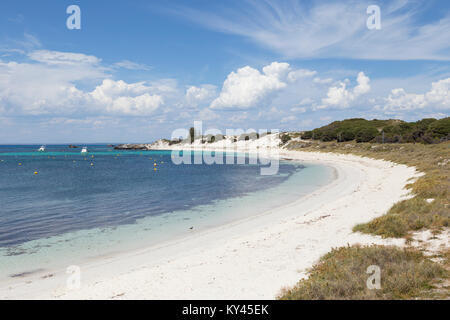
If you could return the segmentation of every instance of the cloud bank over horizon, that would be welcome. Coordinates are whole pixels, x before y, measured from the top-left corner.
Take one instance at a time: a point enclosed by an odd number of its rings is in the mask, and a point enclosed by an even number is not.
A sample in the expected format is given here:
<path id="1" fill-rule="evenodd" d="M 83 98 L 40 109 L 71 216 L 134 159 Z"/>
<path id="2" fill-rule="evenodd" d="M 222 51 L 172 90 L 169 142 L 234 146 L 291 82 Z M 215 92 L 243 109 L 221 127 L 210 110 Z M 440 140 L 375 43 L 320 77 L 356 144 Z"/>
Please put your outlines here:
<path id="1" fill-rule="evenodd" d="M 420 110 L 423 115 L 444 113 L 450 111 L 450 77 L 430 83 L 431 89 L 425 93 L 409 93 L 403 88 L 393 88 L 381 95 L 364 71 L 359 71 L 354 78 L 337 79 L 322 77 L 319 71 L 302 68 L 295 68 L 288 63 L 275 61 L 264 66 L 259 70 L 251 66 L 245 66 L 230 72 L 221 85 L 209 84 L 180 86 L 175 79 L 164 79 L 131 83 L 114 79 L 113 66 L 102 65 L 102 59 L 94 56 L 77 53 L 61 52 L 46 50 L 36 50 L 26 54 L 28 61 L 22 62 L 0 60 L 0 113 L 1 117 L 27 116 L 44 116 L 48 118 L 64 117 L 78 119 L 85 117 L 143 117 L 158 116 L 161 123 L 168 119 L 178 119 L 180 124 L 195 120 L 225 120 L 230 124 L 238 124 L 249 119 L 272 119 L 274 123 L 289 124 L 309 124 L 305 119 L 305 113 L 312 114 L 325 109 L 330 110 L 352 109 L 361 105 L 366 105 L 366 112 L 377 112 L 381 117 L 394 115 L 398 117 L 407 112 Z M 91 90 L 78 88 L 84 83 L 94 84 Z"/>

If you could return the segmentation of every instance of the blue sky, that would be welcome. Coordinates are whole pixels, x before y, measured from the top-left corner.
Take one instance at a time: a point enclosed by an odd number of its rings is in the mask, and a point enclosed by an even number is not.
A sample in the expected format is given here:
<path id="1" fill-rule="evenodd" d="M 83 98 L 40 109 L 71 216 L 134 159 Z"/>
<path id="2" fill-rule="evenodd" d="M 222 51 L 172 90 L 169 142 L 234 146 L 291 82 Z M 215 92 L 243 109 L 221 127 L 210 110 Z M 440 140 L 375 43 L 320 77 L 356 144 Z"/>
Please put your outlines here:
<path id="1" fill-rule="evenodd" d="M 397 0 L 389 1 L 312 1 L 290 0 L 268 1 L 224 0 L 164 1 L 43 0 L 39 1 L 1 1 L 0 8 L 0 143 L 139 142 L 170 136 L 174 129 L 190 127 L 195 120 L 203 120 L 205 129 L 211 127 L 224 131 L 228 128 L 298 130 L 308 129 L 349 117 L 417 119 L 424 117 L 449 117 L 450 103 L 450 2 L 444 0 L 418 1 Z M 81 30 L 68 30 L 66 8 L 74 3 L 81 8 Z M 365 24 L 369 16 L 366 11 L 369 5 L 379 5 L 381 14 L 381 30 L 369 30 Z"/>

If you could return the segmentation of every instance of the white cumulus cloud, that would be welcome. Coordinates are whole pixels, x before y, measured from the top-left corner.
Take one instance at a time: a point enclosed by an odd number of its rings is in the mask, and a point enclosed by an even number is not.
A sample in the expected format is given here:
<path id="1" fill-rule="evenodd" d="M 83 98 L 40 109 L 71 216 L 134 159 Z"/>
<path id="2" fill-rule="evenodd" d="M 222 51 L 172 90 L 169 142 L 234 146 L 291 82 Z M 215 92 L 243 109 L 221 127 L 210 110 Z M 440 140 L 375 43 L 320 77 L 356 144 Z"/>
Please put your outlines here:
<path id="1" fill-rule="evenodd" d="M 347 81 L 340 81 L 337 86 L 333 86 L 329 88 L 326 98 L 322 99 L 323 105 L 318 108 L 322 109 L 330 107 L 330 106 L 340 108 L 348 108 L 352 102 L 362 95 L 367 93 L 371 90 L 370 83 L 370 79 L 362 72 L 360 72 L 357 77 L 357 84 L 352 90 L 347 88 Z"/>
<path id="2" fill-rule="evenodd" d="M 117 81 L 105 79 L 108 75 L 104 73 L 104 69 L 96 64 L 101 60 L 80 54 L 61 54 L 48 51 L 43 52 L 35 52 L 31 54 L 35 63 L 0 62 L 0 110 L 4 113 L 12 115 L 18 114 L 27 115 L 46 115 L 93 114 L 114 113 L 128 115 L 149 115 L 164 103 L 163 97 L 156 92 L 160 89 L 168 91 L 168 84 L 147 85 L 143 82 L 129 84 L 121 80 Z M 77 89 L 76 82 L 83 81 L 96 82 L 104 78 L 102 82 L 91 91 Z"/>
<path id="3" fill-rule="evenodd" d="M 186 91 L 185 97 L 187 102 L 190 106 L 197 106 L 202 103 L 207 102 L 211 102 L 211 101 L 216 95 L 216 91 L 217 87 L 213 85 L 203 85 L 199 87 L 195 86 L 190 86 Z"/>
<path id="4" fill-rule="evenodd" d="M 224 83 L 219 97 L 214 100 L 211 105 L 211 109 L 224 109 L 228 108 L 243 109 L 249 109 L 255 107 L 258 103 L 262 103 L 271 93 L 286 87 L 285 78 L 290 69 L 289 64 L 285 63 L 274 62 L 263 68 L 262 72 L 256 69 L 247 66 L 239 69 L 235 72 L 230 73 Z"/>
<path id="5" fill-rule="evenodd" d="M 162 96 L 155 94 L 151 94 L 152 88 L 146 85 L 142 82 L 129 84 L 121 80 L 117 81 L 106 79 L 103 83 L 95 88 L 92 92 L 88 93 L 88 99 L 91 98 L 99 108 L 103 108 L 108 112 L 129 115 L 147 115 L 151 114 L 163 104 L 164 100 Z"/>
<path id="6" fill-rule="evenodd" d="M 423 94 L 408 93 L 402 88 L 393 89 L 389 95 L 385 100 L 384 111 L 406 111 L 429 108 L 448 110 L 450 109 L 450 77 L 436 82 L 433 82 L 431 86 L 431 90 Z"/>

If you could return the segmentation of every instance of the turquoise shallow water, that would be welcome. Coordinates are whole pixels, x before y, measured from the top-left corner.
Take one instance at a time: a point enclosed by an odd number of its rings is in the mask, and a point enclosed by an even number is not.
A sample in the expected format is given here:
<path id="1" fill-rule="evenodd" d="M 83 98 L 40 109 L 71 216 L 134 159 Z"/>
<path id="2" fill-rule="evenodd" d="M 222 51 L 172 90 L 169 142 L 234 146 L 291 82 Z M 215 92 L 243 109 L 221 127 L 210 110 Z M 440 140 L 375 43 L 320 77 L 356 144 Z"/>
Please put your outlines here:
<path id="1" fill-rule="evenodd" d="M 248 155 L 241 155 L 247 160 L 245 165 L 173 165 L 168 151 L 134 152 L 117 152 L 105 146 L 89 146 L 89 155 L 81 156 L 78 150 L 65 149 L 65 146 L 53 146 L 46 148 L 49 152 L 42 154 L 34 152 L 39 146 L 1 146 L 0 151 L 0 199 L 2 203 L 0 214 L 0 277 L 10 277 L 16 274 L 70 265 L 110 253 L 140 248 L 187 235 L 192 232 L 217 226 L 253 215 L 290 202 L 324 185 L 331 179 L 332 173 L 330 168 L 317 165 L 305 165 L 289 162 L 281 162 L 278 174 L 271 176 L 260 176 L 261 164 L 249 164 Z"/>

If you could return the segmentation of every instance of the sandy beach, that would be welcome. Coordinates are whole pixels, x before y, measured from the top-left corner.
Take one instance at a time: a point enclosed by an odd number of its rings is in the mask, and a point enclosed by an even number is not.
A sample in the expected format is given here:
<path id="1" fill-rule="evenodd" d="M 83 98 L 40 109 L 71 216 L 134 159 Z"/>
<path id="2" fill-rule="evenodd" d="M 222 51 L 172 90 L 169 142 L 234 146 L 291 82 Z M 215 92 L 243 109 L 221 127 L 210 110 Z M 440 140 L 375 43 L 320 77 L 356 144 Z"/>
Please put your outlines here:
<path id="1" fill-rule="evenodd" d="M 282 287 L 294 285 L 319 258 L 333 248 L 350 244 L 403 244 L 403 240 L 386 240 L 376 237 L 353 233 L 351 227 L 382 215 L 395 203 L 409 196 L 404 186 L 419 175 L 414 168 L 383 161 L 353 156 L 280 150 L 280 156 L 299 161 L 322 163 L 335 168 L 336 179 L 328 185 L 317 191 L 296 201 L 247 219 L 192 235 L 184 239 L 133 252 L 98 258 L 93 262 L 79 266 L 81 271 L 81 288 L 68 290 L 66 283 L 69 276 L 64 269 L 46 275 L 38 274 L 14 280 L 0 287 L 0 299 L 274 299 Z"/>

